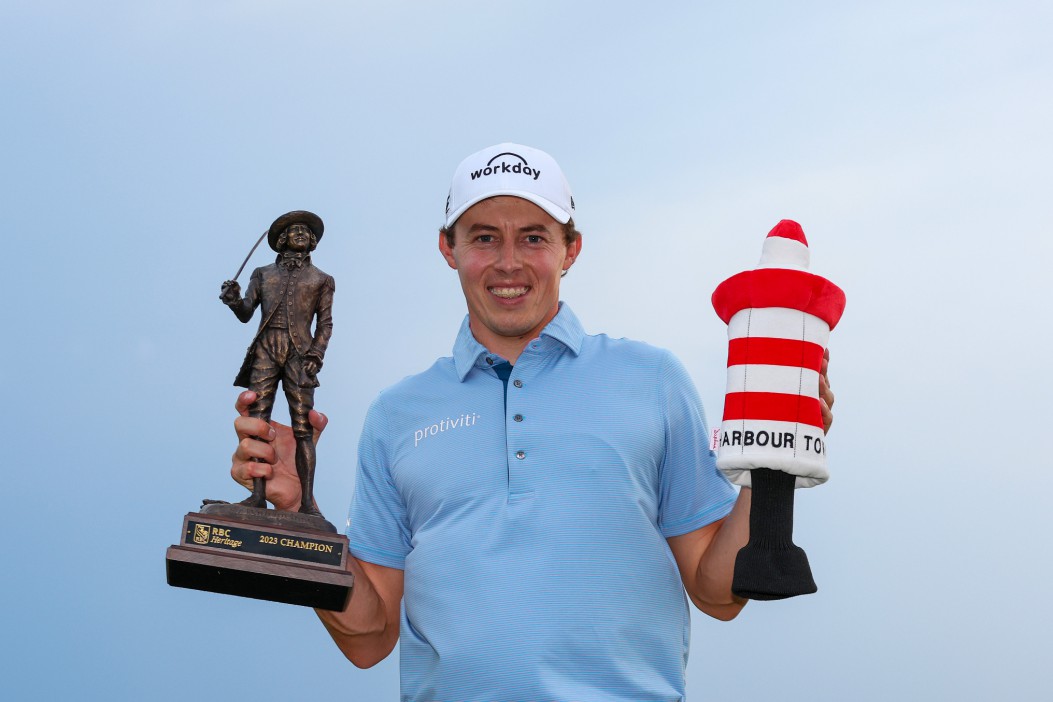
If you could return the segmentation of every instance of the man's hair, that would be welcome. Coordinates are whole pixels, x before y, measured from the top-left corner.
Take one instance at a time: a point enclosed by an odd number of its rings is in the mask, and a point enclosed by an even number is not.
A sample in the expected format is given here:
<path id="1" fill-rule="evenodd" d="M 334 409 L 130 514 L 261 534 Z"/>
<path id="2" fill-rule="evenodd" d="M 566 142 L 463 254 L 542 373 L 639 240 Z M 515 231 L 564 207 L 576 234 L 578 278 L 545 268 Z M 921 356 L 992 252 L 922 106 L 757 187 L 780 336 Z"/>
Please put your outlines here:
<path id="1" fill-rule="evenodd" d="M 294 223 L 285 228 L 280 235 L 276 243 L 276 248 L 280 251 L 283 249 L 288 239 L 288 232 L 294 227 L 300 226 L 306 229 L 311 234 L 311 239 L 309 251 L 313 251 L 317 246 L 317 238 L 312 229 L 304 223 Z"/>
<path id="2" fill-rule="evenodd" d="M 573 219 L 569 219 L 568 222 L 562 225 L 565 242 L 568 246 L 578 239 L 581 235 L 580 231 L 576 229 Z M 453 248 L 455 240 L 454 233 L 454 229 L 456 225 L 456 220 L 450 227 L 440 227 L 440 233 L 445 236 L 448 247 Z"/>

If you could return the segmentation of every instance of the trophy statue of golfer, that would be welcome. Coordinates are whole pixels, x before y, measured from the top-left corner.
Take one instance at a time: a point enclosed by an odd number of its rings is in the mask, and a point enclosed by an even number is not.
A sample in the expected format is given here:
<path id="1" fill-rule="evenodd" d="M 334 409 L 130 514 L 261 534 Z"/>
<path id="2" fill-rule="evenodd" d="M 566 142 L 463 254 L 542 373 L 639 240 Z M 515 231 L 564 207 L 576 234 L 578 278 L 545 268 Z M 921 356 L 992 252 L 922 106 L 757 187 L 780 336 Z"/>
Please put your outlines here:
<path id="1" fill-rule="evenodd" d="M 237 504 L 205 499 L 199 512 L 185 515 L 182 544 L 169 547 L 166 560 L 169 585 L 342 611 L 352 590 L 353 576 L 345 571 L 347 541 L 320 513 L 313 495 L 316 455 L 313 433 L 308 416 L 314 405 L 314 392 L 332 330 L 333 278 L 313 265 L 311 255 L 325 231 L 321 218 L 309 211 L 291 211 L 276 219 L 265 234 L 277 257 L 274 263 L 254 270 L 243 298 L 237 279 L 248 260 L 248 256 L 232 280 L 222 283 L 220 298 L 242 322 L 247 323 L 261 307 L 260 324 L 233 385 L 252 390 L 257 396 L 248 414 L 269 422 L 279 382 L 286 396 L 295 443 L 295 462 L 302 495 L 298 513 L 267 509 L 265 478 L 254 478 L 251 496 Z"/>

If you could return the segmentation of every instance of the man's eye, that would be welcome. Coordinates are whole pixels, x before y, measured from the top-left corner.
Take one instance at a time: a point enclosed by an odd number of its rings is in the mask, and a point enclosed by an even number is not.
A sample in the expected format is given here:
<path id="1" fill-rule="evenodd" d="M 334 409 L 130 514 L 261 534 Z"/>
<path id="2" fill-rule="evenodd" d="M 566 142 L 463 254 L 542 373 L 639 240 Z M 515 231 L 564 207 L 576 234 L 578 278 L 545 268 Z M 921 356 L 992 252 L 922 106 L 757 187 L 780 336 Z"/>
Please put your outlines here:
<path id="1" fill-rule="evenodd" d="M 543 239 L 540 235 L 528 235 L 527 240 L 529 243 L 534 244 L 542 243 Z"/>
<path id="2" fill-rule="evenodd" d="M 483 234 L 485 235 L 480 235 L 477 239 L 478 242 L 483 243 L 491 243 L 493 240 L 493 236 L 488 234 Z"/>

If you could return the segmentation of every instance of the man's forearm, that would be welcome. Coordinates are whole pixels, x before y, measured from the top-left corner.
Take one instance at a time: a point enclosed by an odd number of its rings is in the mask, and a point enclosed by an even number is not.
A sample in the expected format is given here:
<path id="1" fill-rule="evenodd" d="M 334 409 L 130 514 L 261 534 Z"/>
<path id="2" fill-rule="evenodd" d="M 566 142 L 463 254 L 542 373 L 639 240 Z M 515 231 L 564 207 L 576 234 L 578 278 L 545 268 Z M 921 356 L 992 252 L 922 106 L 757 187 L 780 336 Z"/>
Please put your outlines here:
<path id="1" fill-rule="evenodd" d="M 348 570 L 354 574 L 355 580 L 351 598 L 344 611 L 314 610 L 339 648 L 350 661 L 360 668 L 367 668 L 381 661 L 392 651 L 399 636 L 398 603 L 386 604 L 360 562 L 349 555 Z"/>
<path id="2" fill-rule="evenodd" d="M 733 619 L 745 605 L 747 600 L 734 595 L 731 590 L 734 573 L 735 560 L 739 551 L 749 541 L 749 520 L 751 500 L 751 489 L 743 488 L 730 514 L 724 519 L 709 545 L 699 559 L 695 583 L 695 592 L 691 595 L 699 609 L 709 615 L 722 620 Z"/>

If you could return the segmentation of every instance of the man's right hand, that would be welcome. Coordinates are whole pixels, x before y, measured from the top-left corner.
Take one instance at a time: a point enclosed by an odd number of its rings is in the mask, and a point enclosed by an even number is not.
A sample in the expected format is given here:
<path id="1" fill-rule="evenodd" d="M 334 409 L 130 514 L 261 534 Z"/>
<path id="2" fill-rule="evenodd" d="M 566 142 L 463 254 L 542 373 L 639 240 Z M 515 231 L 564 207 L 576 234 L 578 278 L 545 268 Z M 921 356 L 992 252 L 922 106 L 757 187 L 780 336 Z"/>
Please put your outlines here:
<path id="1" fill-rule="evenodd" d="M 225 304 L 229 305 L 237 303 L 241 298 L 241 292 L 240 285 L 237 281 L 231 280 L 222 282 L 221 287 L 220 300 Z"/>
<path id="2" fill-rule="evenodd" d="M 238 396 L 235 407 L 239 414 L 235 421 L 235 428 L 239 441 L 238 446 L 232 457 L 231 474 L 234 480 L 251 490 L 253 477 L 266 478 L 266 497 L 277 509 L 287 511 L 298 511 L 301 500 L 301 486 L 295 463 L 296 441 L 290 427 L 276 422 L 268 422 L 248 415 L 249 408 L 256 399 L 256 392 L 244 391 Z M 328 421 L 324 414 L 311 409 L 309 420 L 314 430 L 314 441 L 317 442 Z"/>

